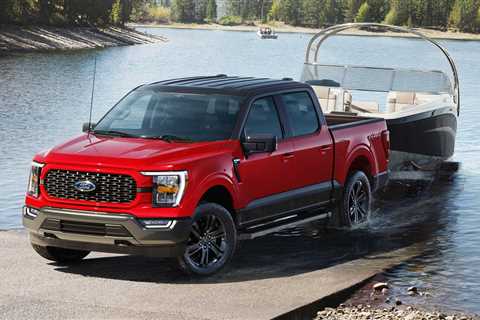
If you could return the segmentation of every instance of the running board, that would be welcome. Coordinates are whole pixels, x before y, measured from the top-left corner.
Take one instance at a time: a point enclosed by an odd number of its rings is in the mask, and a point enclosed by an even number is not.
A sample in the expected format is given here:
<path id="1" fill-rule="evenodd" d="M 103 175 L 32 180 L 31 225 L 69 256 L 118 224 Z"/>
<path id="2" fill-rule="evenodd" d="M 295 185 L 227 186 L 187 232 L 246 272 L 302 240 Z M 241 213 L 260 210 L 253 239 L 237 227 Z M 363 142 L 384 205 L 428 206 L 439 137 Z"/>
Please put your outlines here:
<path id="1" fill-rule="evenodd" d="M 268 223 L 260 224 L 249 227 L 242 231 L 239 235 L 239 240 L 250 240 L 286 229 L 295 227 L 304 224 L 316 221 L 330 218 L 333 214 L 330 212 L 319 214 L 314 216 L 310 215 L 306 217 L 305 216 L 293 215 L 281 218 Z"/>

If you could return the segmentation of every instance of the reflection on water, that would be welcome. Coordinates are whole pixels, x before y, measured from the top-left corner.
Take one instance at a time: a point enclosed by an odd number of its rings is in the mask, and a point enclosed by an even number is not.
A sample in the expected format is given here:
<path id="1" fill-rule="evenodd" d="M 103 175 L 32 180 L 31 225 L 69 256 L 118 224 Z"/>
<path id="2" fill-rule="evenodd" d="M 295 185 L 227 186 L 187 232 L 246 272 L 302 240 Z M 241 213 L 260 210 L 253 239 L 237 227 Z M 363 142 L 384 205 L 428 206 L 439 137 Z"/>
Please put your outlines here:
<path id="1" fill-rule="evenodd" d="M 282 34 L 277 41 L 260 41 L 253 32 L 235 32 L 152 29 L 148 31 L 168 36 L 170 43 L 109 49 L 97 51 L 19 54 L 0 57 L 0 173 L 0 228 L 17 228 L 21 226 L 20 213 L 28 172 L 28 165 L 33 154 L 80 133 L 81 123 L 87 121 L 92 76 L 93 56 L 98 54 L 98 68 L 94 118 L 97 119 L 124 94 L 139 84 L 175 77 L 222 73 L 245 76 L 298 77 L 301 70 L 305 47 L 311 35 L 297 34 Z M 422 243 L 424 254 L 389 272 L 386 276 L 398 286 L 407 286 L 413 284 L 430 289 L 432 302 L 480 314 L 480 252 L 478 227 L 480 222 L 477 208 L 480 204 L 480 149 L 478 141 L 480 110 L 477 105 L 478 77 L 480 66 L 478 62 L 479 42 L 444 41 L 445 45 L 458 63 L 462 94 L 462 115 L 460 119 L 455 159 L 463 164 L 454 180 L 436 182 L 421 191 L 402 188 L 393 190 L 378 200 L 376 214 L 369 228 L 349 233 L 333 233 L 314 226 L 293 230 L 243 244 L 233 265 L 236 270 L 244 270 L 245 280 L 252 269 L 265 276 L 287 275 L 335 264 L 368 254 L 402 247 L 414 243 Z M 324 55 L 329 59 L 337 58 L 356 64 L 370 64 L 376 62 L 389 66 L 385 60 L 396 52 L 404 57 L 394 61 L 399 66 L 410 66 L 414 63 L 430 66 L 437 57 L 428 53 L 426 48 L 415 49 L 415 56 L 411 55 L 415 40 L 407 40 L 398 46 L 399 39 L 355 37 L 341 37 L 326 47 Z M 342 44 L 350 44 L 350 50 L 332 51 Z M 366 54 L 364 47 L 375 48 L 371 54 Z"/>

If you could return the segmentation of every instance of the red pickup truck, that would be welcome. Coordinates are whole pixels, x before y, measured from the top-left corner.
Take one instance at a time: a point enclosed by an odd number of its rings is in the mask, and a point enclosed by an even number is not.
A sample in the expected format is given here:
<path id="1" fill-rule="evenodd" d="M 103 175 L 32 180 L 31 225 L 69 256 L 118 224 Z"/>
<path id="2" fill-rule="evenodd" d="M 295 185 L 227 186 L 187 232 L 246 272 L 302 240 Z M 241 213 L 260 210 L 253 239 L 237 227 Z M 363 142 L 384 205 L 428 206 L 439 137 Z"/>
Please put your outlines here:
<path id="1" fill-rule="evenodd" d="M 176 257 L 184 270 L 197 275 L 208 275 L 216 272 L 232 258 L 239 239 L 250 239 L 303 223 L 329 218 L 334 224 L 350 227 L 367 222 L 373 191 L 386 183 L 388 174 L 389 136 L 384 119 L 358 117 L 351 114 L 323 115 L 314 91 L 309 85 L 287 79 L 276 79 L 218 76 L 168 80 L 141 86 L 130 92 L 96 124 L 85 123 L 83 135 L 34 156 L 23 215 L 23 224 L 29 230 L 32 246 L 42 257 L 62 263 L 74 263 L 82 259 L 91 251 Z"/>

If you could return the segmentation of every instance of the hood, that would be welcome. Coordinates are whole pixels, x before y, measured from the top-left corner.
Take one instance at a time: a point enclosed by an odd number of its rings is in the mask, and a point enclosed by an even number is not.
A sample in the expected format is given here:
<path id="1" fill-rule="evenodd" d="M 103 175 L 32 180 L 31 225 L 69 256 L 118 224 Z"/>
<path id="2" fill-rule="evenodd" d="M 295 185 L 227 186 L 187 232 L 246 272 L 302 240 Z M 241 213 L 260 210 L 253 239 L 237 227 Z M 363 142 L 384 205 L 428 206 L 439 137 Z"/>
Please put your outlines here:
<path id="1" fill-rule="evenodd" d="M 53 148 L 43 154 L 42 161 L 52 164 L 70 164 L 90 166 L 127 167 L 135 169 L 145 170 L 149 168 L 157 168 L 166 166 L 170 169 L 185 162 L 195 161 L 219 152 L 227 145 L 227 141 L 186 143 L 180 142 L 168 142 L 160 140 L 136 138 L 114 137 L 99 136 L 84 134 Z"/>

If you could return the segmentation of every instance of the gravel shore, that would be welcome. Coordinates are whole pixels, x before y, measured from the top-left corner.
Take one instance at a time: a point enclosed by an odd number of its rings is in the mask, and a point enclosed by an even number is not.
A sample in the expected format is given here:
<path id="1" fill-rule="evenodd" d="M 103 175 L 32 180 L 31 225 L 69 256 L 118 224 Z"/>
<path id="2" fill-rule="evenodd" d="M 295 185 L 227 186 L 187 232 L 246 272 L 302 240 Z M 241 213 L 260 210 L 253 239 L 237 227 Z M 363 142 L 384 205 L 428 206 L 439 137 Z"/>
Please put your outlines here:
<path id="1" fill-rule="evenodd" d="M 416 309 L 415 308 L 402 306 L 386 308 L 382 309 L 369 306 L 342 306 L 335 309 L 331 308 L 327 308 L 319 312 L 314 320 L 375 320 L 379 319 L 386 320 L 479 320 L 479 317 L 459 314 L 447 314 L 436 312 L 429 312 Z"/>
<path id="2" fill-rule="evenodd" d="M 152 28 L 162 28 L 185 29 L 215 30 L 230 31 L 257 32 L 260 26 L 268 26 L 266 25 L 247 25 L 227 26 L 216 24 L 177 23 L 161 24 L 150 24 L 130 23 L 129 27 Z M 480 41 L 480 34 L 465 33 L 450 31 L 443 31 L 421 28 L 415 28 L 413 29 L 431 38 L 439 40 L 455 40 Z M 359 36 L 402 37 L 417 37 L 409 33 L 389 32 L 370 32 L 365 30 L 351 29 L 340 33 L 344 35 Z M 323 29 L 292 26 L 280 23 L 273 25 L 268 25 L 271 27 L 278 33 L 303 33 L 308 34 L 317 33 Z"/>
<path id="3" fill-rule="evenodd" d="M 71 27 L 67 28 L 34 26 L 30 27 L 8 26 L 0 26 L 0 52 L 19 51 L 23 52 L 28 51 L 63 50 L 83 49 L 144 44 L 162 42 L 167 40 L 163 37 L 148 35 L 129 28 L 110 27 L 106 28 L 80 27 Z"/>

